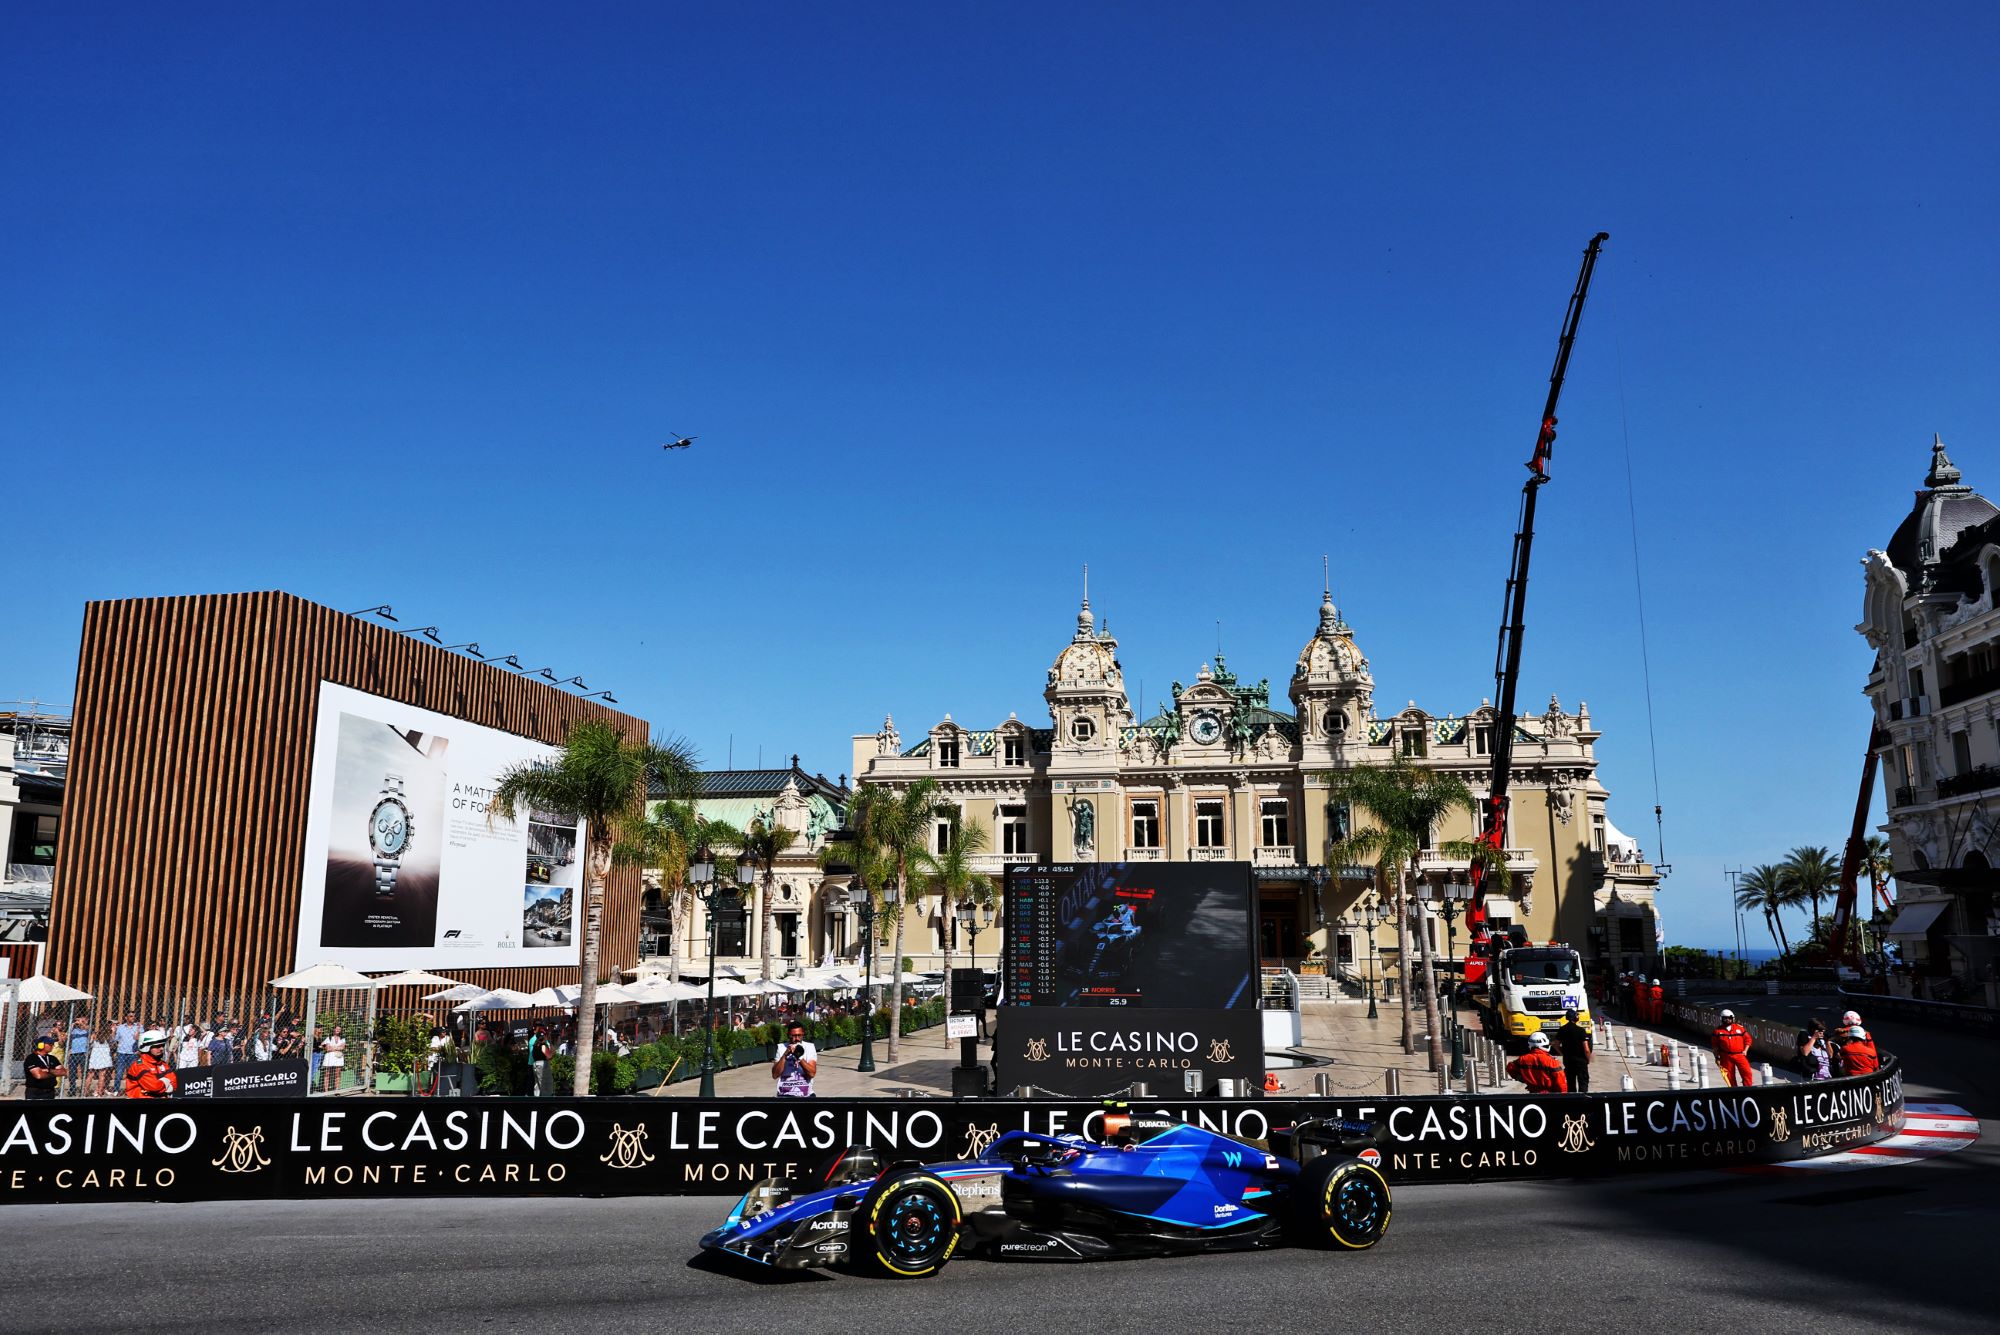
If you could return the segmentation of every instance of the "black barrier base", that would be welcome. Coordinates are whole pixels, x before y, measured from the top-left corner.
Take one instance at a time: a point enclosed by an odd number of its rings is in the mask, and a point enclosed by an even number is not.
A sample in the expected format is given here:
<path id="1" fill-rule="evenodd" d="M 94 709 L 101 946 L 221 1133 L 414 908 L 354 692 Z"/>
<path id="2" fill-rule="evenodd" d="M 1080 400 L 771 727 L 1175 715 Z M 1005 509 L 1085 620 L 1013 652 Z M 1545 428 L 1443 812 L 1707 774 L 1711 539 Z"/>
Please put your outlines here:
<path id="1" fill-rule="evenodd" d="M 838 1099 L 478 1099 L 466 1100 L 354 1099 L 16 1102 L 0 1107 L 0 1202 L 441 1196 L 737 1194 L 761 1178 L 800 1172 L 847 1144 L 872 1144 L 887 1158 L 938 1162 L 976 1158 L 1005 1130 L 1089 1134 L 1104 1113 L 1101 1103 L 1054 1100 Z M 1894 1134 L 1904 1121 L 1901 1070 L 1894 1060 L 1880 1073 L 1833 1082 L 1601 1095 L 1219 1100 L 1149 1099 L 1137 1105 L 1252 1143 L 1308 1117 L 1371 1120 L 1387 1127 L 1379 1167 L 1396 1184 L 1608 1175 L 1792 1160 L 1846 1149 Z"/>

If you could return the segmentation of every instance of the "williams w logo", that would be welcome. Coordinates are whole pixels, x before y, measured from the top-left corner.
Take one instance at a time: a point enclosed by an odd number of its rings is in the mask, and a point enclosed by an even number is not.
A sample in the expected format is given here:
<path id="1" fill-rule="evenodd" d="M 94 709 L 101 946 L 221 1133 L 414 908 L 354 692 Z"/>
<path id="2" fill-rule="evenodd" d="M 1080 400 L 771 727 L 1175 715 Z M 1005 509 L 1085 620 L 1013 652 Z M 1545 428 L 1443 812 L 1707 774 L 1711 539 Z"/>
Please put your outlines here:
<path id="1" fill-rule="evenodd" d="M 1229 1040 L 1223 1039 L 1211 1040 L 1208 1050 L 1207 1060 L 1219 1063 L 1227 1063 L 1233 1060 Z"/>
<path id="2" fill-rule="evenodd" d="M 1776 1143 L 1781 1143 L 1789 1139 L 1790 1133 L 1787 1116 L 1784 1108 L 1780 1107 L 1773 1110 L 1771 1118 L 1771 1129 L 1770 1133 L 1772 1141 Z"/>
<path id="3" fill-rule="evenodd" d="M 1238 1151 L 1224 1151 L 1223 1156 L 1225 1163 L 1232 1168 L 1241 1167 L 1244 1155 Z"/>
<path id="4" fill-rule="evenodd" d="M 1024 1059 L 1029 1061 L 1038 1062 L 1047 1060 L 1050 1055 L 1046 1040 L 1039 1038 L 1029 1039 L 1026 1044 L 1024 1054 Z"/>
<path id="5" fill-rule="evenodd" d="M 1563 1132 L 1559 1142 L 1559 1148 L 1566 1153 L 1582 1153 L 1594 1148 L 1595 1143 L 1588 1134 L 1586 1115 L 1563 1116 Z"/>
<path id="6" fill-rule="evenodd" d="M 609 1148 L 599 1161 L 614 1169 L 635 1169 L 653 1162 L 655 1157 L 644 1150 L 643 1143 L 647 1136 L 647 1129 L 643 1123 L 628 1130 L 617 1124 L 612 1128 Z"/>
<path id="7" fill-rule="evenodd" d="M 957 1157 L 962 1160 L 979 1158 L 999 1137 L 999 1127 L 997 1122 L 990 1127 L 982 1128 L 975 1125 L 968 1125 L 965 1132 L 966 1140 L 965 1148 Z"/>
<path id="8" fill-rule="evenodd" d="M 221 1156 L 210 1162 L 224 1173 L 244 1173 L 255 1172 L 269 1166 L 269 1161 L 262 1156 L 260 1148 L 263 1135 L 262 1127 L 240 1132 L 232 1126 L 225 1131 L 225 1142 Z"/>

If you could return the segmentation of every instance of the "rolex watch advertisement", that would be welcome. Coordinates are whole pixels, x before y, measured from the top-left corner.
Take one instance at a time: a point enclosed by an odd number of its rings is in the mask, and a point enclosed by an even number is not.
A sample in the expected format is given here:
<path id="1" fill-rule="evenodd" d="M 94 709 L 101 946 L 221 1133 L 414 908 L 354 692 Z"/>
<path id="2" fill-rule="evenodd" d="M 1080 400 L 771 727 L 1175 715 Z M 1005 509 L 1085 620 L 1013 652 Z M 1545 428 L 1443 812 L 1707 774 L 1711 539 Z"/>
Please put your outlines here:
<path id="1" fill-rule="evenodd" d="M 579 955 L 570 913 L 580 879 L 580 827 L 565 813 L 529 810 L 517 820 L 489 819 L 486 801 L 499 774 L 514 765 L 551 759 L 556 751 L 545 744 L 322 681 L 316 721 L 298 949 L 300 967 L 330 960 L 359 970 L 576 964 Z"/>

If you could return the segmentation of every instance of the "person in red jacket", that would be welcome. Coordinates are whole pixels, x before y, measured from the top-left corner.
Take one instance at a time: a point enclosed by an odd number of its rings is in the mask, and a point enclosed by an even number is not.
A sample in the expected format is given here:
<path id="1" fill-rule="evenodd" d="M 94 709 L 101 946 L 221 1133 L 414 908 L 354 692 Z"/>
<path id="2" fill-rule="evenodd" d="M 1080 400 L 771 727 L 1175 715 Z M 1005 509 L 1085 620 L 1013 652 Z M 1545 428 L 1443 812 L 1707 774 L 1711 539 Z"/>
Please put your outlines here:
<path id="1" fill-rule="evenodd" d="M 1838 1060 L 1842 1076 L 1852 1076 L 1874 1073 L 1880 1066 L 1880 1057 L 1872 1036 L 1862 1025 L 1860 1015 L 1850 1010 L 1841 1015 L 1841 1027 L 1833 1036 L 1833 1050 Z"/>
<path id="2" fill-rule="evenodd" d="M 1728 1085 L 1735 1087 L 1749 1087 L 1755 1084 L 1749 1058 L 1753 1039 L 1749 1032 L 1736 1018 L 1732 1010 L 1725 1009 L 1720 1012 L 1721 1023 L 1712 1033 L 1712 1048 L 1720 1072 Z"/>
<path id="3" fill-rule="evenodd" d="M 160 1029 L 148 1029 L 140 1036 L 138 1056 L 128 1068 L 125 1075 L 124 1092 L 126 1098 L 171 1098 L 177 1087 L 177 1075 L 163 1057 L 167 1035 Z"/>
<path id="4" fill-rule="evenodd" d="M 1506 1069 L 1509 1075 L 1525 1084 L 1530 1092 L 1543 1093 L 1568 1093 L 1568 1088 L 1562 1065 L 1550 1052 L 1550 1043 L 1545 1034 L 1537 1032 L 1528 1038 L 1529 1050 L 1521 1056 L 1509 1062 Z"/>

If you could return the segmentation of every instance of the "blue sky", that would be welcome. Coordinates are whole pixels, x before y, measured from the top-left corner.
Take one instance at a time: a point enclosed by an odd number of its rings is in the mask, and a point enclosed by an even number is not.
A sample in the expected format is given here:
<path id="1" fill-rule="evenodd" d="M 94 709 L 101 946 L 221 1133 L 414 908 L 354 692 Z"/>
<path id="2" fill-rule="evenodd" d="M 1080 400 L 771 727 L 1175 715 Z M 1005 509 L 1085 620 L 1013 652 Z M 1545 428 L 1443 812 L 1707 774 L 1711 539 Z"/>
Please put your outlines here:
<path id="1" fill-rule="evenodd" d="M 801 759 L 830 776 L 848 768 L 848 735 L 881 722 L 1043 720 L 1043 671 L 1072 628 L 1081 566 L 1150 704 L 1223 645 L 1234 669 L 1281 684 L 1314 623 L 1322 552 L 1378 682 L 1378 705 L 1463 712 L 1487 696 L 1509 538 L 1564 303 L 1589 235 L 1611 232 L 1571 371 L 1553 484 L 1543 495 L 1522 701 L 1590 702 L 1616 821 L 1657 853 L 1628 520 L 1627 446 L 1649 618 L 1672 939 L 1714 945 L 1733 937 L 1722 869 L 1845 838 L 1866 727 L 1859 560 L 1905 513 L 1937 430 L 1972 483 L 1997 494 L 1995 10 L 1829 5 L 1716 6 L 947 6 L 421 7 L 15 7 L 0 20 L 3 432 L 16 538 L 0 698 L 69 699 L 84 600 L 278 587 L 345 608 L 389 601 L 402 619 L 580 675 L 721 764 Z"/>

